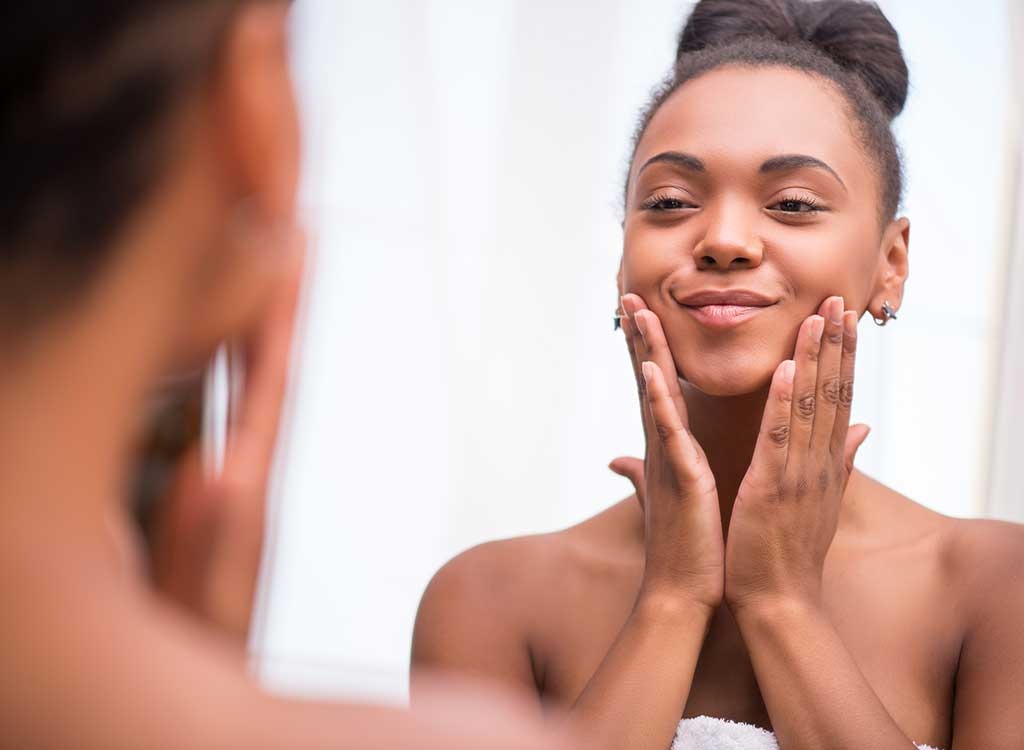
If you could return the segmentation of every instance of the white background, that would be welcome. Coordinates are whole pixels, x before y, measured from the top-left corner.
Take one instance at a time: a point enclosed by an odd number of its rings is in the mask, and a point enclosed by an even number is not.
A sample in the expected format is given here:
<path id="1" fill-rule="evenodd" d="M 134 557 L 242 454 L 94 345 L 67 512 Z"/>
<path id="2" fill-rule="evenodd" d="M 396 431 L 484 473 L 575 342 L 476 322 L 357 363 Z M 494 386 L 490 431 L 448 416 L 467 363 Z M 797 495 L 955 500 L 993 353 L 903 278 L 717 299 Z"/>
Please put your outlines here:
<path id="1" fill-rule="evenodd" d="M 263 677 L 281 690 L 403 699 L 412 622 L 420 594 L 434 571 L 459 550 L 488 539 L 554 529 L 577 522 L 629 493 L 627 484 L 604 468 L 611 457 L 643 454 L 631 375 L 621 338 L 610 330 L 621 241 L 619 203 L 629 140 L 638 111 L 669 67 L 688 3 L 673 0 L 300 0 L 296 7 L 295 56 L 306 126 L 307 165 L 303 201 L 316 249 L 289 431 L 283 446 L 273 549 L 256 643 Z M 907 214 L 912 218 L 911 278 L 899 321 L 882 330 L 863 320 L 855 416 L 875 428 L 859 457 L 860 468 L 932 508 L 954 515 L 980 515 L 988 506 L 989 464 L 1010 230 L 1016 113 L 1010 110 L 1008 0 L 891 0 L 881 3 L 901 35 L 912 74 L 912 95 L 898 126 L 908 165 Z M 1004 498 L 999 508 L 1024 511 L 1024 498 Z"/>

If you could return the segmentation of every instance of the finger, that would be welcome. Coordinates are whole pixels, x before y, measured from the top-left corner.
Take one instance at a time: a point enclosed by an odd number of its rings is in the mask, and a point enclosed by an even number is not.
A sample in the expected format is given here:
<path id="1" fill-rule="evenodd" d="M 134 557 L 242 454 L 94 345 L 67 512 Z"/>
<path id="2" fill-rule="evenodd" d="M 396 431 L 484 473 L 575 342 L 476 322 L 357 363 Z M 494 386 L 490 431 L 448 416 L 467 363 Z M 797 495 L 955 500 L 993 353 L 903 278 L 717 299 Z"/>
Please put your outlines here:
<path id="1" fill-rule="evenodd" d="M 624 295 L 620 300 L 620 323 L 628 348 L 635 378 L 639 384 L 642 378 L 641 367 L 642 360 L 637 351 L 637 344 L 640 337 L 639 332 L 635 324 L 631 318 L 631 305 Z"/>
<path id="2" fill-rule="evenodd" d="M 790 421 L 788 463 L 801 460 L 810 446 L 816 403 L 817 375 L 817 364 L 824 327 L 824 319 L 820 316 L 814 315 L 805 320 L 799 331 L 794 359 L 796 364 L 795 370 Z"/>
<path id="3" fill-rule="evenodd" d="M 684 426 L 688 426 L 688 416 L 686 404 L 679 383 L 678 371 L 658 316 L 651 309 L 638 310 L 634 317 L 636 325 L 647 348 L 647 354 L 646 359 L 655 363 L 661 370 L 671 398 Z"/>
<path id="4" fill-rule="evenodd" d="M 199 584 L 205 559 L 200 550 L 209 537 L 213 522 L 213 510 L 204 491 L 204 483 L 199 450 L 193 446 L 183 456 L 166 495 L 156 507 L 152 533 L 151 571 L 156 586 L 171 598 L 188 607 L 198 607 L 199 598 Z"/>
<path id="5" fill-rule="evenodd" d="M 639 296 L 632 294 L 627 294 L 622 297 L 621 303 L 626 316 L 623 322 L 623 330 L 629 343 L 637 385 L 642 423 L 646 442 L 650 445 L 655 434 L 654 427 L 646 399 L 646 384 L 642 372 L 642 363 L 647 357 L 647 346 L 642 337 L 636 324 L 635 313 L 647 307 Z"/>
<path id="6" fill-rule="evenodd" d="M 642 372 L 645 380 L 648 405 L 657 438 L 670 465 L 679 477 L 692 480 L 698 476 L 699 453 L 672 400 L 662 370 L 654 362 L 646 361 L 642 363 Z"/>
<path id="7" fill-rule="evenodd" d="M 842 358 L 840 366 L 840 389 L 835 422 L 831 438 L 830 450 L 833 456 L 845 455 L 844 451 L 850 420 L 854 390 L 855 362 L 857 343 L 857 313 L 853 311 L 845 311 L 843 318 L 843 331 Z"/>
<path id="8" fill-rule="evenodd" d="M 609 468 L 612 472 L 629 480 L 634 487 L 637 498 L 641 508 L 645 508 L 645 468 L 643 460 L 635 457 L 620 457 L 615 459 L 609 464 Z"/>
<path id="9" fill-rule="evenodd" d="M 290 240 L 295 244 L 294 261 L 282 278 L 263 319 L 247 344 L 247 372 L 241 412 L 237 421 L 232 427 L 224 473 L 240 467 L 260 467 L 263 480 L 272 462 L 284 399 L 287 391 L 288 373 L 298 305 L 304 272 L 304 240 L 299 232 Z"/>
<path id="10" fill-rule="evenodd" d="M 857 424 L 849 428 L 844 448 L 844 463 L 847 473 L 847 477 L 853 471 L 855 458 L 861 446 L 867 438 L 871 431 L 870 427 L 864 424 Z"/>
<path id="11" fill-rule="evenodd" d="M 817 365 L 817 385 L 811 443 L 811 450 L 815 456 L 826 455 L 830 449 L 842 390 L 840 371 L 844 346 L 844 326 L 843 322 L 845 307 L 843 297 L 831 297 L 828 303 L 824 330 Z"/>
<path id="12" fill-rule="evenodd" d="M 776 368 L 771 384 L 751 465 L 759 471 L 765 471 L 768 476 L 781 476 L 785 470 L 790 440 L 790 420 L 792 408 L 793 387 L 796 363 L 792 360 L 786 360 Z"/>

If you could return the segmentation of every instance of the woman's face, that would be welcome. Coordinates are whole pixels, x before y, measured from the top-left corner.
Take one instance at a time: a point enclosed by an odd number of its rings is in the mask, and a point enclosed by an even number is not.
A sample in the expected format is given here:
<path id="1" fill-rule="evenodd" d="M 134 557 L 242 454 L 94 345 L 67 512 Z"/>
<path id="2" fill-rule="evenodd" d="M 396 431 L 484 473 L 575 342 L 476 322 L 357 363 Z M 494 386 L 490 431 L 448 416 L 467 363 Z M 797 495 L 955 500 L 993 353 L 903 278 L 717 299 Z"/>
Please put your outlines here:
<path id="1" fill-rule="evenodd" d="M 879 219 L 880 181 L 877 169 L 858 141 L 841 95 L 828 82 L 792 69 L 725 66 L 686 83 L 667 100 L 652 119 L 636 150 L 627 197 L 621 291 L 640 295 L 661 320 L 681 377 L 710 395 L 740 395 L 765 387 L 778 363 L 792 356 L 798 327 L 828 296 L 843 295 L 847 308 L 863 312 L 880 292 L 887 252 Z"/>

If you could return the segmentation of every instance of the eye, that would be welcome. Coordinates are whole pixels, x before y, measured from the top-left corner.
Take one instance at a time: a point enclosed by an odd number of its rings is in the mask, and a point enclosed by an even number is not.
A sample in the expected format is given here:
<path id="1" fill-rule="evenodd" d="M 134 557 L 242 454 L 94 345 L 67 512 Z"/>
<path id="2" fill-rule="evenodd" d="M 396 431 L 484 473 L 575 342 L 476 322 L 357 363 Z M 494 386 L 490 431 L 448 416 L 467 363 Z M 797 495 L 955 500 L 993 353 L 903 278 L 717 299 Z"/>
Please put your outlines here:
<path id="1" fill-rule="evenodd" d="M 824 207 L 819 204 L 817 200 L 810 196 L 796 196 L 786 198 L 768 207 L 769 210 L 781 213 L 792 214 L 807 214 L 816 213 L 825 210 Z"/>
<path id="2" fill-rule="evenodd" d="M 641 210 L 663 212 L 696 208 L 694 204 L 688 202 L 676 196 L 660 194 L 655 194 L 643 202 L 640 206 Z"/>

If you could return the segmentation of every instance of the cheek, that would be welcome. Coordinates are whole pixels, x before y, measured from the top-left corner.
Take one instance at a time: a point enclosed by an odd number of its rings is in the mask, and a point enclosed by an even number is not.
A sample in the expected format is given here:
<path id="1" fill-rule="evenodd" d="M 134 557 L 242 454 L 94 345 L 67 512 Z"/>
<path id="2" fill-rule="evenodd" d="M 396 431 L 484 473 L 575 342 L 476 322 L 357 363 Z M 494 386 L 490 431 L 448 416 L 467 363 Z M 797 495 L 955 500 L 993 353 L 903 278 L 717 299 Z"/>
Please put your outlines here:
<path id="1" fill-rule="evenodd" d="M 635 293 L 642 297 L 649 305 L 653 304 L 663 283 L 690 255 L 691 239 L 678 229 L 671 231 L 667 229 L 645 226 L 639 222 L 627 224 L 625 233 L 622 266 L 622 285 L 624 293 Z"/>
<path id="2" fill-rule="evenodd" d="M 796 325 L 804 318 L 817 312 L 821 303 L 830 296 L 838 295 L 844 297 L 847 308 L 862 311 L 867 303 L 877 258 L 878 239 L 871 228 L 862 230 L 855 222 L 837 222 L 829 231 L 790 238 L 772 249 L 774 264 L 792 293 L 795 313 L 803 313 Z"/>

